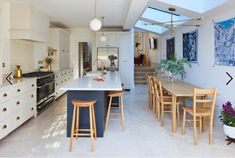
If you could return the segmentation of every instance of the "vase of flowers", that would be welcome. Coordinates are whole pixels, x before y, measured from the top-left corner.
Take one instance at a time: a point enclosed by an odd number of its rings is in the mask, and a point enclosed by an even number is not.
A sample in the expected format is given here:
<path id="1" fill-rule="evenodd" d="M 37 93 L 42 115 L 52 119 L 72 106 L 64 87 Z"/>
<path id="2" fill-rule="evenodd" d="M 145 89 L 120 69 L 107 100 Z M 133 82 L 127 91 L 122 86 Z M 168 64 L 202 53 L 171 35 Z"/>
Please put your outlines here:
<path id="1" fill-rule="evenodd" d="M 51 67 L 53 60 L 52 58 L 48 57 L 45 59 L 45 63 L 46 61 L 48 71 L 52 71 Z"/>
<path id="2" fill-rule="evenodd" d="M 117 58 L 117 56 L 113 55 L 109 55 L 108 58 L 110 61 L 110 71 L 112 72 L 116 71 L 116 68 L 115 61 Z"/>
<path id="3" fill-rule="evenodd" d="M 223 103 L 222 110 L 219 117 L 221 121 L 223 124 L 224 131 L 225 135 L 229 137 L 230 138 L 235 139 L 235 107 L 233 107 L 232 103 L 228 101 L 224 105 Z"/>

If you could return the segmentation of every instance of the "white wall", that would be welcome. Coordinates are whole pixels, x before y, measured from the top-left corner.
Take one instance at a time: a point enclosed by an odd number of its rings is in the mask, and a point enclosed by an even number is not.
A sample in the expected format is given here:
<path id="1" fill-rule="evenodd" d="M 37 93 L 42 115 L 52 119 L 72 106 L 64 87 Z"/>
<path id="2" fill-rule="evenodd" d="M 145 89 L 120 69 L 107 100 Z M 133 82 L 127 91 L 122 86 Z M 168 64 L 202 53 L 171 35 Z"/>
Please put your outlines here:
<path id="1" fill-rule="evenodd" d="M 234 10 L 231 5 L 231 8 L 225 8 L 219 13 L 213 15 L 212 17 L 206 18 L 202 21 L 201 26 L 198 30 L 198 64 L 192 64 L 192 68 L 187 68 L 187 76 L 186 81 L 205 88 L 213 87 L 217 87 L 219 94 L 217 98 L 217 104 L 221 106 L 225 102 L 229 100 L 235 103 L 235 79 L 226 87 L 226 82 L 230 79 L 226 74 L 227 71 L 235 77 L 235 67 L 222 66 L 214 65 L 214 25 L 212 20 L 217 21 L 222 21 L 231 18 L 235 17 Z M 196 28 L 191 28 L 187 27 L 177 31 L 175 35 L 175 52 L 178 57 L 182 57 L 183 52 L 182 51 L 182 33 L 194 30 Z M 162 58 L 166 58 L 166 38 L 170 38 L 169 34 L 162 36 L 162 42 L 161 46 L 162 50 Z"/>
<path id="2" fill-rule="evenodd" d="M 70 31 L 70 45 L 71 63 L 70 67 L 73 67 L 74 69 L 74 78 L 78 78 L 78 53 L 79 47 L 78 43 L 81 42 L 90 42 L 92 45 L 92 61 L 97 58 L 96 47 L 96 43 L 95 32 L 91 31 L 90 28 L 72 28 Z M 92 69 L 94 70 L 96 69 L 96 65 L 92 64 Z"/>
<path id="3" fill-rule="evenodd" d="M 141 49 L 144 54 L 146 54 L 147 62 L 148 65 L 154 65 L 160 61 L 161 56 L 160 52 L 161 44 L 161 40 L 159 35 L 149 32 L 135 32 L 135 43 L 138 42 L 140 43 L 140 47 L 139 45 L 138 49 Z M 157 49 L 150 49 L 149 43 L 149 39 L 153 37 L 158 39 L 158 44 Z M 137 50 L 135 46 L 135 48 L 135 53 Z M 139 41 L 140 40 L 142 41 Z"/>
<path id="4" fill-rule="evenodd" d="M 149 57 L 151 64 L 155 64 L 159 62 L 160 58 L 160 52 L 161 42 L 160 38 L 157 34 L 149 33 L 149 37 L 148 39 L 153 37 L 158 39 L 157 48 L 158 49 L 150 49 L 150 47 L 148 47 L 149 49 L 149 54 L 148 52 L 149 56 Z"/>

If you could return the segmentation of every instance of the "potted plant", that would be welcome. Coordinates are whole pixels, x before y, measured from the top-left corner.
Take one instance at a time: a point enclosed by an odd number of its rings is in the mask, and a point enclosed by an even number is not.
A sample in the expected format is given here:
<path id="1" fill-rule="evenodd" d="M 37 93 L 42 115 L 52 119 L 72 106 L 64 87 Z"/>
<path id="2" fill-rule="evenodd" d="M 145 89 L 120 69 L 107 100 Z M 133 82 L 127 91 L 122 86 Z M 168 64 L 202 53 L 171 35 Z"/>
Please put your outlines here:
<path id="1" fill-rule="evenodd" d="M 118 59 L 117 56 L 113 55 L 109 55 L 108 58 L 110 61 L 110 71 L 113 71 L 111 72 L 116 71 L 116 69 L 115 60 Z"/>
<path id="2" fill-rule="evenodd" d="M 235 139 L 235 107 L 233 107 L 232 103 L 228 101 L 224 105 L 223 103 L 222 110 L 219 117 L 221 121 L 223 124 L 224 131 L 225 135 L 229 137 L 230 138 Z"/>
<path id="3" fill-rule="evenodd" d="M 172 80 L 174 79 L 174 76 L 181 75 L 181 77 L 183 80 L 186 76 L 185 65 L 189 65 L 191 68 L 191 65 L 186 58 L 181 58 L 183 59 L 176 58 L 174 55 L 170 60 L 166 60 L 166 59 L 161 60 L 157 67 L 159 69 L 163 69 L 165 71 L 169 72 L 169 75 Z"/>

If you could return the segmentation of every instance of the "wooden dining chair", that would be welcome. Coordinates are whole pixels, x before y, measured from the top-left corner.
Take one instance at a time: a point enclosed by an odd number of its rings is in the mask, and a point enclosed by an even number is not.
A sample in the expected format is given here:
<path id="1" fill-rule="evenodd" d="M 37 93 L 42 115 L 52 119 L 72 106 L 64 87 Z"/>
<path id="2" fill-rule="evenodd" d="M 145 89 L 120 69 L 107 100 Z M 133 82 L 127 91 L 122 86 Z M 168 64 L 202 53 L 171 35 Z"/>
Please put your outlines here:
<path id="1" fill-rule="evenodd" d="M 155 95 L 154 88 L 154 83 L 153 85 L 154 81 L 154 77 L 149 75 L 148 76 L 149 93 L 149 107 L 151 111 L 153 110 L 154 100 L 154 93 Z"/>
<path id="2" fill-rule="evenodd" d="M 151 98 L 151 90 L 149 80 L 149 75 L 150 74 L 146 73 L 146 78 L 148 91 L 148 105 L 150 110 L 150 104 L 151 100 L 150 96 Z"/>
<path id="3" fill-rule="evenodd" d="M 160 96 L 158 86 L 156 80 L 154 82 L 155 96 L 155 113 L 158 120 L 160 120 L 160 103 L 161 105 L 160 100 Z"/>
<path id="4" fill-rule="evenodd" d="M 212 134 L 213 122 L 215 103 L 216 99 L 216 95 L 217 91 L 216 88 L 208 89 L 199 89 L 195 88 L 193 94 L 193 107 L 184 107 L 183 110 L 183 121 L 182 134 L 186 133 L 185 132 L 185 126 L 186 122 L 193 122 L 194 134 L 194 142 L 195 146 L 197 143 L 197 131 L 196 126 L 197 128 L 197 122 L 199 122 L 200 133 L 202 133 L 202 119 L 205 118 L 210 118 L 209 123 L 209 144 L 212 144 Z M 186 120 L 186 115 L 187 113 L 191 115 L 192 115 L 193 119 L 191 120 Z"/>
<path id="5" fill-rule="evenodd" d="M 164 126 L 164 113 L 168 113 L 173 111 L 172 110 L 173 100 L 171 95 L 164 95 L 163 90 L 161 83 L 161 81 L 159 80 L 155 80 L 155 87 L 157 87 L 158 92 L 160 101 L 159 99 L 160 106 L 158 108 L 158 117 L 161 121 L 161 126 Z M 177 101 L 176 105 L 176 109 L 177 119 L 178 126 L 180 126 L 180 115 L 179 108 L 179 104 Z"/>

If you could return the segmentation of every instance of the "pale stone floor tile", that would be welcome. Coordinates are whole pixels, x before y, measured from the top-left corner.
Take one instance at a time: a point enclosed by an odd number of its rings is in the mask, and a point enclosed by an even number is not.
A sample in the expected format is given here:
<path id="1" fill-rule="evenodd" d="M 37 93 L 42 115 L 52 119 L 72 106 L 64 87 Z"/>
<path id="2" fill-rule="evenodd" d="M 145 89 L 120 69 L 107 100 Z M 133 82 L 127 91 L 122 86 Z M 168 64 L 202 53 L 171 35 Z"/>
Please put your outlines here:
<path id="1" fill-rule="evenodd" d="M 221 124 L 217 122 L 215 127 L 213 130 L 213 145 L 208 145 L 208 133 L 198 134 L 198 145 L 193 145 L 193 131 L 191 126 L 187 124 L 185 136 L 181 134 L 181 128 L 177 129 L 176 133 L 172 135 L 171 128 L 171 114 L 165 114 L 165 126 L 161 127 L 159 122 L 155 117 L 153 113 L 149 111 L 147 104 L 147 91 L 146 86 L 136 86 L 135 90 L 129 92 L 125 92 L 124 101 L 125 123 L 125 130 L 122 130 L 121 121 L 110 121 L 106 132 L 104 138 L 98 138 L 95 142 L 95 152 L 91 152 L 90 139 L 88 138 L 80 138 L 73 140 L 73 148 L 71 154 L 68 150 L 69 144 L 69 138 L 66 137 L 66 96 L 61 97 L 55 104 L 40 115 L 36 119 L 32 118 L 16 130 L 0 141 L 0 157 L 198 157 L 202 158 L 207 157 L 235 157 L 235 143 L 227 147 Z"/>

